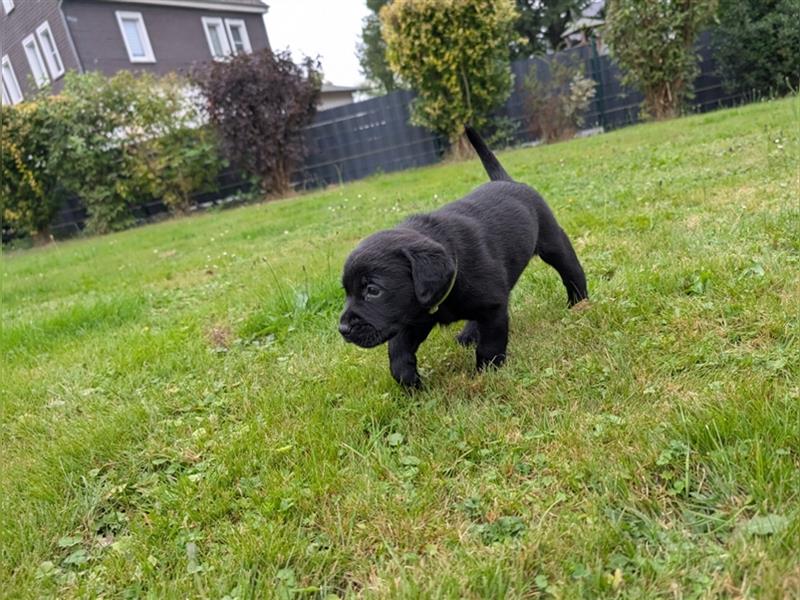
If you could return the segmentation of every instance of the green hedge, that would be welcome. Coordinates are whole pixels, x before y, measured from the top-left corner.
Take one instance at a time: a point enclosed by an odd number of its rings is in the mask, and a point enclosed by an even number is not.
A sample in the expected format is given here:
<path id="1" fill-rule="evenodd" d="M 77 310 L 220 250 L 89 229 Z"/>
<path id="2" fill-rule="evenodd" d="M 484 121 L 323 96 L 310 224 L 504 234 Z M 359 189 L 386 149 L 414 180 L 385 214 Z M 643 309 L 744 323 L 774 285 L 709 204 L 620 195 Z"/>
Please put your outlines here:
<path id="1" fill-rule="evenodd" d="M 728 90 L 740 93 L 765 93 L 782 94 L 796 90 L 800 84 L 800 0 L 721 0 L 717 24 L 712 30 L 713 42 L 720 73 Z"/>
<path id="2" fill-rule="evenodd" d="M 5 226 L 20 234 L 45 235 L 66 195 L 78 195 L 89 213 L 87 228 L 93 232 L 105 232 L 124 228 L 133 222 L 132 207 L 154 199 L 162 199 L 174 212 L 187 209 L 191 194 L 212 189 L 223 164 L 212 130 L 201 126 L 200 110 L 192 99 L 186 82 L 175 76 L 160 78 L 121 72 L 110 78 L 95 72 L 83 74 L 67 73 L 62 93 L 49 96 L 46 89 L 36 97 L 17 106 L 2 107 L 0 114 L 0 209 Z"/>

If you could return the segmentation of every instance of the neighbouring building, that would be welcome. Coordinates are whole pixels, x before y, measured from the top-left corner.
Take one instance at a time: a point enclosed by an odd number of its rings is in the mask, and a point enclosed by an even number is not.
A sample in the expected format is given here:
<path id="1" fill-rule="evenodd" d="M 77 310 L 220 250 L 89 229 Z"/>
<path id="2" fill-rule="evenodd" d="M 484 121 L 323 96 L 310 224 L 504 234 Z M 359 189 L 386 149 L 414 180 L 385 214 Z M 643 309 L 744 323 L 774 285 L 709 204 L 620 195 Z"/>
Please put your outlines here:
<path id="1" fill-rule="evenodd" d="M 18 103 L 40 87 L 50 84 L 56 93 L 62 88 L 65 71 L 99 71 L 109 75 L 127 69 L 163 74 L 174 71 L 186 71 L 194 64 L 238 53 L 270 48 L 263 17 L 269 8 L 258 0 L 0 0 L 0 55 L 2 62 L 2 102 L 8 104 Z"/>
<path id="2" fill-rule="evenodd" d="M 353 103 L 355 99 L 353 95 L 364 90 L 364 86 L 339 86 L 328 82 L 324 82 L 321 87 L 318 105 L 318 110 L 324 110 Z"/>

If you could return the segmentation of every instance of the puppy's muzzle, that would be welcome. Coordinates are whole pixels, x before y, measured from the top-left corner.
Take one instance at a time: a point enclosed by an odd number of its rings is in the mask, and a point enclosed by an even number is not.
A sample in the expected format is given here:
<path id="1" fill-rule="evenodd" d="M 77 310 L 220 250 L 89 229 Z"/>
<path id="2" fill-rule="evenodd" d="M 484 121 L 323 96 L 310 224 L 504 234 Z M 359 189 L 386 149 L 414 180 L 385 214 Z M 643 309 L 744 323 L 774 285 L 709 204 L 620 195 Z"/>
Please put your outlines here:
<path id="1" fill-rule="evenodd" d="M 386 337 L 378 330 L 370 324 L 363 320 L 347 312 L 342 315 L 339 325 L 339 332 L 346 341 L 357 345 L 364 348 L 371 348 L 377 346 L 386 341 Z"/>

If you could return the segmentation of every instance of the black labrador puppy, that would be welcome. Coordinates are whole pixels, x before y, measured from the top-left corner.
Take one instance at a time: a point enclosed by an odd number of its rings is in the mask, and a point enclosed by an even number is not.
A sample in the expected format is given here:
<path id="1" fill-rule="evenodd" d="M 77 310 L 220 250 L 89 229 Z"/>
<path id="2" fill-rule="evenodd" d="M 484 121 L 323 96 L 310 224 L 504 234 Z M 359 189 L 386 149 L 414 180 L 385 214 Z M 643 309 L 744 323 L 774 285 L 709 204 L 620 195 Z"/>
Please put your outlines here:
<path id="1" fill-rule="evenodd" d="M 468 321 L 456 339 L 463 345 L 476 344 L 477 369 L 500 365 L 505 361 L 509 327 L 508 306 L 510 292 L 531 258 L 536 254 L 557 270 L 566 288 L 570 307 L 588 297 L 585 275 L 569 240 L 542 197 L 530 187 L 513 181 L 477 133 L 469 126 L 465 131 L 491 180 L 461 199 L 431 213 L 412 216 L 393 229 L 378 232 L 363 240 L 346 260 L 342 281 L 346 294 L 345 308 L 340 320 L 339 331 L 346 340 L 365 348 L 371 348 L 388 341 L 390 368 L 393 377 L 403 386 L 416 389 L 421 383 L 415 354 L 435 324 L 447 324 L 460 320 Z"/>

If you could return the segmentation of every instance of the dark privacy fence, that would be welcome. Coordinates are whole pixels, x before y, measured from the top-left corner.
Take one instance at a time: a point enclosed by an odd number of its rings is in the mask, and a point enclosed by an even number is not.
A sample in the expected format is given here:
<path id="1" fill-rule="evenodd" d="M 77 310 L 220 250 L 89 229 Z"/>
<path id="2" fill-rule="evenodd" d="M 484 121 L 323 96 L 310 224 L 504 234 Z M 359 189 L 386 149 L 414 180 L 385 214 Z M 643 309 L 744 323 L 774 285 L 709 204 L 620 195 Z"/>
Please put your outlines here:
<path id="1" fill-rule="evenodd" d="M 411 102 L 415 95 L 409 91 L 399 91 L 387 95 L 319 112 L 314 122 L 306 131 L 306 142 L 310 152 L 303 166 L 295 175 L 296 184 L 305 188 L 358 179 L 380 172 L 394 171 L 438 162 L 445 148 L 444 141 L 437 135 L 423 128 L 413 126 L 409 123 Z"/>
<path id="2" fill-rule="evenodd" d="M 306 132 L 309 154 L 292 179 L 296 187 L 306 189 L 350 181 L 376 174 L 432 164 L 440 161 L 447 147 L 447 142 L 435 133 L 409 124 L 410 106 L 415 94 L 409 91 L 399 91 L 387 95 L 319 112 Z M 639 120 L 639 106 L 643 99 L 642 93 L 621 84 L 621 72 L 609 55 L 601 55 L 591 46 L 582 46 L 547 56 L 513 62 L 512 67 L 515 83 L 511 96 L 497 112 L 497 116 L 505 117 L 515 124 L 516 130 L 511 139 L 512 145 L 533 142 L 536 138 L 529 128 L 525 81 L 534 68 L 538 78 L 545 81 L 550 78 L 550 64 L 556 60 L 583 62 L 587 76 L 596 82 L 596 94 L 584 119 L 586 128 L 601 127 L 611 129 L 635 123 Z M 726 94 L 717 75 L 708 34 L 701 36 L 696 48 L 699 58 L 699 74 L 694 83 L 695 91 L 692 109 L 701 112 L 740 102 L 743 97 Z M 228 199 L 237 192 L 251 188 L 235 171 L 229 170 L 222 174 L 217 191 L 194 198 L 196 208 L 203 208 Z M 79 200 L 73 198 L 61 212 L 52 231 L 57 236 L 71 235 L 80 230 L 86 214 Z M 134 216 L 138 221 L 150 221 L 167 212 L 163 203 L 157 201 L 136 208 Z"/>
<path id="3" fill-rule="evenodd" d="M 435 134 L 409 123 L 409 106 L 414 97 L 413 92 L 399 91 L 381 97 L 320 112 L 307 132 L 310 154 L 296 177 L 297 186 L 305 188 L 353 180 L 377 173 L 392 171 L 439 162 L 447 146 L 447 142 Z M 584 63 L 586 75 L 596 82 L 596 94 L 584 119 L 586 128 L 601 127 L 611 129 L 635 123 L 639 120 L 639 107 L 644 97 L 640 92 L 622 85 L 620 69 L 608 55 L 601 55 L 591 46 L 582 46 L 547 56 L 512 62 L 515 83 L 512 94 L 496 114 L 510 119 L 516 127 L 511 145 L 536 141 L 529 127 L 525 81 L 534 70 L 541 81 L 550 79 L 550 64 L 557 60 Z M 709 36 L 703 35 L 695 48 L 699 56 L 699 75 L 695 81 L 695 96 L 691 109 L 700 112 L 732 104 L 741 98 L 725 94 L 713 60 Z"/>

